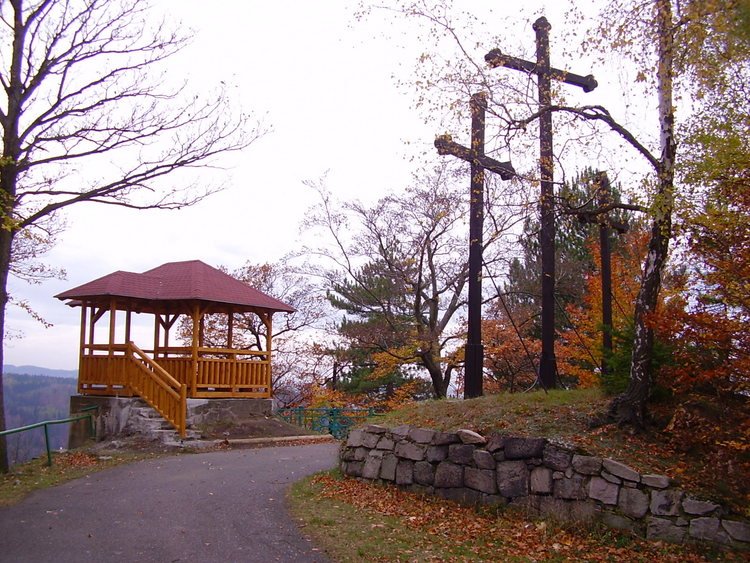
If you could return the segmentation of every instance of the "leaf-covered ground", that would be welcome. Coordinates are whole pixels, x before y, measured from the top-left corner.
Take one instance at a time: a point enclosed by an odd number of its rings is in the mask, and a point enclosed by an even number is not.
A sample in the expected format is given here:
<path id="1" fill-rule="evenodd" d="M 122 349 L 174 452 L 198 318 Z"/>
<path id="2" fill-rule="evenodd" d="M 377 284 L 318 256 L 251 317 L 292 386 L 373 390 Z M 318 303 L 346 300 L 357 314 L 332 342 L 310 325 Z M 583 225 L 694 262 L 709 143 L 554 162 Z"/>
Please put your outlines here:
<path id="1" fill-rule="evenodd" d="M 406 492 L 400 489 L 327 474 L 322 474 L 296 484 L 290 496 L 293 511 L 303 523 L 303 530 L 336 561 L 497 561 L 520 562 L 564 561 L 599 562 L 606 561 L 649 562 L 668 562 L 743 561 L 742 554 L 724 552 L 691 546 L 681 546 L 642 540 L 627 534 L 601 528 L 585 528 L 526 518 L 518 512 L 509 510 L 499 514 L 491 511 L 481 512 L 440 499 Z"/>

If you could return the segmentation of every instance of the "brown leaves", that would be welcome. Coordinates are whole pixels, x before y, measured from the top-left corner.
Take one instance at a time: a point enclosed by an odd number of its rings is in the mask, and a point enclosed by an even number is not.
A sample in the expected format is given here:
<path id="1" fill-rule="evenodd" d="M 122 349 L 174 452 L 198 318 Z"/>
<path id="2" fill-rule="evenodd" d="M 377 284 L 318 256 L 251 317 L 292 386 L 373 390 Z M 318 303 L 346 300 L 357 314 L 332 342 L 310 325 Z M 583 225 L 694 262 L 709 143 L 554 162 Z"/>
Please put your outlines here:
<path id="1" fill-rule="evenodd" d="M 462 553 L 467 555 L 442 557 L 439 560 L 482 560 L 493 561 L 519 559 L 525 561 L 634 561 L 695 562 L 708 561 L 698 551 L 681 546 L 665 545 L 637 539 L 625 534 L 602 529 L 592 530 L 570 526 L 563 528 L 543 520 L 531 520 L 515 511 L 507 510 L 498 516 L 487 508 L 480 512 L 441 499 L 409 493 L 395 487 L 368 483 L 349 478 L 338 479 L 328 475 L 318 475 L 313 481 L 322 488 L 321 497 L 349 504 L 361 511 L 398 518 L 402 525 L 414 531 L 415 543 L 421 535 L 433 538 L 433 542 L 451 546 L 452 553 Z M 373 523 L 372 528 L 383 528 L 379 523 Z"/>

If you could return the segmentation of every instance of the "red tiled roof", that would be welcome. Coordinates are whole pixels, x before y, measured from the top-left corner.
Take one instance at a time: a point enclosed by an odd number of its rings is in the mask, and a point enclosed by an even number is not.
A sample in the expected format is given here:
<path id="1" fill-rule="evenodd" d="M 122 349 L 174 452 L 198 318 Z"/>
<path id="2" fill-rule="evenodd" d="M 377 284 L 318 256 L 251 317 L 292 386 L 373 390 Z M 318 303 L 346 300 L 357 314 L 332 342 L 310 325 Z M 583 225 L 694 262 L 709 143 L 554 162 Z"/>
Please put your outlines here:
<path id="1" fill-rule="evenodd" d="M 294 308 L 253 288 L 221 271 L 197 260 L 168 263 L 140 274 L 122 271 L 117 271 L 54 296 L 62 300 L 74 299 L 83 301 L 107 296 L 159 302 L 174 301 L 201 301 L 234 305 L 271 311 L 294 312 Z"/>

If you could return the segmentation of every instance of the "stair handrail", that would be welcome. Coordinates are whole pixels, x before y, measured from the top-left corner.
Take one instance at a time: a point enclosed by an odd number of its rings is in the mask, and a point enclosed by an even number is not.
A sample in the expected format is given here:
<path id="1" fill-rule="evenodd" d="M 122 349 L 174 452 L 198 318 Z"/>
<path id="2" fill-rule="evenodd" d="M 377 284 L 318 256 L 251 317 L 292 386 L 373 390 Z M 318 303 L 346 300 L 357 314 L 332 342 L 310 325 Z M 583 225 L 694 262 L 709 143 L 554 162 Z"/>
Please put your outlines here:
<path id="1" fill-rule="evenodd" d="M 187 385 L 181 383 L 130 340 L 127 345 L 128 349 L 128 355 L 140 369 L 144 373 L 155 383 L 167 392 L 179 405 L 177 417 L 170 417 L 164 405 L 160 405 L 152 398 L 141 395 L 143 399 L 159 412 L 166 419 L 175 426 L 181 437 L 185 437 L 186 427 L 187 393 Z"/>

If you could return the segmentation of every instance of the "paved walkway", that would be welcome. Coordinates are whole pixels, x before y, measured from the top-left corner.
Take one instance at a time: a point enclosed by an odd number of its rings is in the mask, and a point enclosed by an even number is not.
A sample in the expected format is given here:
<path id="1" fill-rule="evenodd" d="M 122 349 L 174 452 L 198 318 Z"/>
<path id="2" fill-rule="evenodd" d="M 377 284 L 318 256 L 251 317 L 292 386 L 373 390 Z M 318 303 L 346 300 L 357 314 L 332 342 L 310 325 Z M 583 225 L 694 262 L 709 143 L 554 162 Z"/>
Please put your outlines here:
<path id="1" fill-rule="evenodd" d="M 252 449 L 168 457 L 122 466 L 34 493 L 15 506 L 0 508 L 0 562 L 194 562 L 270 561 L 323 562 L 327 559 L 304 538 L 288 515 L 285 505 L 285 492 L 289 484 L 308 474 L 335 466 L 338 444 L 328 444 Z"/>

